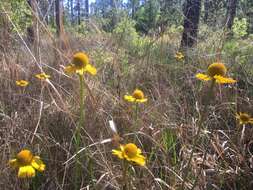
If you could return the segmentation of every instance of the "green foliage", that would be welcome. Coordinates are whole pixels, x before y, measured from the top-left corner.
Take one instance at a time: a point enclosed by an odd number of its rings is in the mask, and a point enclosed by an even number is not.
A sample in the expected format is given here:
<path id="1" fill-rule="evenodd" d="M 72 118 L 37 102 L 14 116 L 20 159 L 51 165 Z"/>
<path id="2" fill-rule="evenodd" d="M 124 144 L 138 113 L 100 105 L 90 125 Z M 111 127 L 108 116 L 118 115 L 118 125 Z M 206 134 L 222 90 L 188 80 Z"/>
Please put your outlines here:
<path id="1" fill-rule="evenodd" d="M 133 54 L 137 56 L 142 56 L 145 52 L 145 51 L 150 44 L 150 39 L 147 37 L 141 37 L 137 32 L 135 28 L 136 22 L 130 19 L 126 18 L 125 17 L 122 21 L 117 24 L 115 29 L 113 30 L 113 34 L 117 41 L 121 45 L 128 50 L 130 54 Z"/>
<path id="2" fill-rule="evenodd" d="M 147 33 L 151 30 L 155 30 L 159 19 L 160 17 L 160 6 L 158 1 L 156 0 L 149 0 L 137 11 L 136 16 L 135 14 L 137 24 L 136 25 L 137 30 L 141 31 L 142 32 Z"/>
<path id="3" fill-rule="evenodd" d="M 18 31 L 22 33 L 23 33 L 26 31 L 27 27 L 31 25 L 32 21 L 32 13 L 28 5 L 26 0 L 9 0 L 11 1 L 6 1 L 0 2 L 4 8 L 6 10 L 12 21 L 15 25 Z"/>
<path id="4" fill-rule="evenodd" d="M 247 34 L 248 23 L 246 18 L 244 18 L 240 19 L 236 17 L 234 20 L 234 23 L 232 29 L 235 37 L 239 38 L 242 37 L 246 36 Z"/>

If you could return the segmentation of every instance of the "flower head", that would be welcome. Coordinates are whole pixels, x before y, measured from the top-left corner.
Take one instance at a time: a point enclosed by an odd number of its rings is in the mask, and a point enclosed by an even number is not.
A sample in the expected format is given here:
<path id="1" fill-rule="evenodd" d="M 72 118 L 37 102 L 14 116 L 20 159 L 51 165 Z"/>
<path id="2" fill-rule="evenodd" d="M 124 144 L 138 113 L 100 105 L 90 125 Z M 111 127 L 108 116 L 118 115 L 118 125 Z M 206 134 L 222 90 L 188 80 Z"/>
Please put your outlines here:
<path id="1" fill-rule="evenodd" d="M 241 112 L 238 114 L 236 114 L 236 119 L 238 119 L 241 126 L 242 125 L 249 124 L 253 124 L 253 117 L 250 116 L 250 115 L 246 113 L 241 113 Z"/>
<path id="2" fill-rule="evenodd" d="M 124 98 L 126 101 L 131 102 L 142 103 L 147 102 L 147 98 L 145 98 L 144 93 L 140 90 L 139 89 L 135 89 L 133 93 L 131 94 L 133 95 L 125 95 Z"/>
<path id="3" fill-rule="evenodd" d="M 35 170 L 39 170 L 37 171 L 42 172 L 45 170 L 45 165 L 41 160 L 39 156 L 34 156 L 30 150 L 24 149 L 25 150 L 21 150 L 17 155 L 15 159 L 13 159 L 9 160 L 9 165 L 13 168 L 15 169 L 18 168 L 18 177 L 21 178 L 28 178 L 35 177 Z"/>
<path id="4" fill-rule="evenodd" d="M 30 83 L 28 81 L 24 80 L 17 80 L 16 83 L 17 86 L 25 87 Z"/>
<path id="5" fill-rule="evenodd" d="M 96 75 L 97 71 L 95 67 L 94 67 L 89 63 L 89 59 L 87 55 L 85 53 L 79 52 L 75 54 L 74 55 L 71 64 L 65 67 L 65 72 L 69 74 L 76 73 L 80 75 L 82 75 L 86 72 L 87 72 L 93 75 Z"/>
<path id="6" fill-rule="evenodd" d="M 49 76 L 51 75 L 47 75 L 46 73 L 39 73 L 41 74 L 36 74 L 35 77 L 41 80 L 45 80 L 51 77 Z"/>
<path id="7" fill-rule="evenodd" d="M 200 73 L 196 74 L 196 78 L 200 79 L 198 80 L 206 81 L 213 80 L 217 83 L 222 84 L 234 83 L 237 81 L 231 78 L 228 78 L 226 77 L 227 69 L 224 64 L 219 62 L 215 62 L 210 65 L 209 66 L 207 70 L 207 74 L 204 74 Z"/>
<path id="8" fill-rule="evenodd" d="M 122 159 L 126 159 L 127 161 L 131 161 L 136 163 L 137 164 L 141 166 L 145 166 L 146 162 L 146 158 L 142 155 L 141 156 L 142 151 L 136 145 L 132 143 L 129 143 L 125 145 L 120 145 L 120 150 L 112 150 L 112 154 L 118 156 L 118 158 Z"/>
<path id="9" fill-rule="evenodd" d="M 182 52 L 176 52 L 175 56 L 174 56 L 177 61 L 181 61 L 184 60 L 184 54 L 183 56 Z"/>

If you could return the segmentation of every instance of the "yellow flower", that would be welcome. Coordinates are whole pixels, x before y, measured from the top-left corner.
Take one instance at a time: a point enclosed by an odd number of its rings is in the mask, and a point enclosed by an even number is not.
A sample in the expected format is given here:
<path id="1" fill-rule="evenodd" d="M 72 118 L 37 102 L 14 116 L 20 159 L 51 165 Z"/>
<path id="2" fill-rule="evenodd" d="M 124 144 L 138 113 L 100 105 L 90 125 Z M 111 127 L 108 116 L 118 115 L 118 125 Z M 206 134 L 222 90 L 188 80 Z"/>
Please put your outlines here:
<path id="1" fill-rule="evenodd" d="M 126 101 L 131 102 L 142 103 L 147 102 L 147 98 L 145 98 L 144 93 L 140 90 L 139 89 L 135 89 L 132 95 L 125 95 L 124 98 Z"/>
<path id="2" fill-rule="evenodd" d="M 49 76 L 51 75 L 48 75 L 44 73 L 39 73 L 41 74 L 36 74 L 35 77 L 41 80 L 45 80 L 51 77 Z"/>
<path id="3" fill-rule="evenodd" d="M 45 170 L 45 165 L 41 160 L 39 156 L 34 156 L 29 150 L 25 149 L 23 150 L 21 150 L 17 155 L 15 159 L 13 159 L 9 160 L 9 165 L 13 168 L 15 169 L 18 168 L 18 177 L 21 178 L 30 178 L 35 176 L 35 170 L 39 170 L 37 171 L 42 172 Z"/>
<path id="4" fill-rule="evenodd" d="M 180 52 L 176 52 L 175 56 L 174 56 L 178 62 L 179 61 L 180 61 L 184 59 L 184 55 Z"/>
<path id="5" fill-rule="evenodd" d="M 205 74 L 199 73 L 195 75 L 199 80 L 206 81 L 213 80 L 217 83 L 222 84 L 234 83 L 237 81 L 231 78 L 228 78 L 226 77 L 227 69 L 224 64 L 219 62 L 215 62 L 215 63 L 210 64 L 207 70 L 207 74 Z"/>
<path id="6" fill-rule="evenodd" d="M 25 87 L 30 83 L 28 81 L 24 80 L 17 80 L 16 83 L 17 86 Z"/>
<path id="7" fill-rule="evenodd" d="M 129 143 L 125 145 L 120 145 L 120 150 L 112 150 L 112 154 L 118 156 L 118 158 L 122 159 L 126 159 L 127 161 L 131 161 L 136 163 L 137 164 L 141 166 L 145 166 L 146 162 L 146 158 L 142 155 L 141 156 L 142 151 L 136 145 L 132 143 Z"/>
<path id="8" fill-rule="evenodd" d="M 75 54 L 74 55 L 71 64 L 65 67 L 65 72 L 68 74 L 76 73 L 80 75 L 82 75 L 86 72 L 90 73 L 92 75 L 96 75 L 97 71 L 95 67 L 94 67 L 89 63 L 89 59 L 87 55 L 85 53 L 79 52 Z"/>
<path id="9" fill-rule="evenodd" d="M 253 124 L 253 119 L 250 115 L 246 113 L 241 113 L 241 112 L 238 114 L 236 114 L 236 119 L 238 119 L 240 123 L 240 125 L 249 124 Z"/>

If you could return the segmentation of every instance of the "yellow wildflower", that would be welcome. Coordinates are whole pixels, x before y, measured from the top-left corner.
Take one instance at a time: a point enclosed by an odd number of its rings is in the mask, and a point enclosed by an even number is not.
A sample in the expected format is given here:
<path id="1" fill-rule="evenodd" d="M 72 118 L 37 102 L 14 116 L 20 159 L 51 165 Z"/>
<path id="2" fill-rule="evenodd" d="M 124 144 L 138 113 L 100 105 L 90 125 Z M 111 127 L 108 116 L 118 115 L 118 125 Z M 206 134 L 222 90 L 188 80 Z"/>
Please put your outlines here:
<path id="1" fill-rule="evenodd" d="M 36 74 L 35 77 L 41 80 L 45 80 L 51 77 L 49 76 L 51 75 L 47 75 L 46 73 L 39 73 L 41 74 Z"/>
<path id="2" fill-rule="evenodd" d="M 140 90 L 139 89 L 135 89 L 132 95 L 125 95 L 124 98 L 126 101 L 131 102 L 142 103 L 147 102 L 147 98 L 145 98 L 144 93 Z"/>
<path id="3" fill-rule="evenodd" d="M 45 165 L 41 160 L 39 156 L 34 156 L 29 150 L 25 149 L 23 150 L 21 150 L 17 155 L 15 159 L 11 159 L 9 162 L 9 165 L 15 169 L 18 168 L 18 177 L 21 178 L 28 178 L 35 177 L 35 170 L 39 170 L 37 171 L 42 172 L 45 170 Z"/>
<path id="4" fill-rule="evenodd" d="M 182 52 L 176 52 L 175 56 L 174 56 L 177 61 L 180 61 L 184 59 L 184 54 L 183 56 Z"/>
<path id="5" fill-rule="evenodd" d="M 224 64 L 219 62 L 215 62 L 210 65 L 209 66 L 207 70 L 207 74 L 204 74 L 200 73 L 196 74 L 196 78 L 200 79 L 198 80 L 206 81 L 213 80 L 217 83 L 222 84 L 234 83 L 237 81 L 231 78 L 228 78 L 226 77 L 227 69 Z"/>
<path id="6" fill-rule="evenodd" d="M 142 151 L 136 145 L 132 143 L 129 143 L 125 145 L 120 145 L 120 150 L 112 150 L 112 154 L 118 156 L 118 158 L 122 159 L 126 159 L 127 161 L 131 161 L 136 163 L 137 164 L 141 166 L 145 166 L 146 162 L 146 158 L 142 155 L 141 156 Z"/>
<path id="7" fill-rule="evenodd" d="M 240 123 L 240 125 L 249 124 L 253 124 L 253 116 L 252 118 L 249 114 L 245 113 L 241 113 L 241 112 L 238 114 L 236 114 L 236 119 L 238 119 Z"/>
<path id="8" fill-rule="evenodd" d="M 30 83 L 28 81 L 24 80 L 17 80 L 16 83 L 17 86 L 25 87 Z"/>
<path id="9" fill-rule="evenodd" d="M 71 64 L 65 67 L 65 72 L 68 74 L 76 73 L 80 75 L 82 75 L 86 72 L 87 72 L 93 75 L 96 75 L 97 71 L 95 67 L 94 67 L 89 63 L 89 59 L 87 55 L 85 53 L 79 52 L 75 54 L 74 55 Z"/>

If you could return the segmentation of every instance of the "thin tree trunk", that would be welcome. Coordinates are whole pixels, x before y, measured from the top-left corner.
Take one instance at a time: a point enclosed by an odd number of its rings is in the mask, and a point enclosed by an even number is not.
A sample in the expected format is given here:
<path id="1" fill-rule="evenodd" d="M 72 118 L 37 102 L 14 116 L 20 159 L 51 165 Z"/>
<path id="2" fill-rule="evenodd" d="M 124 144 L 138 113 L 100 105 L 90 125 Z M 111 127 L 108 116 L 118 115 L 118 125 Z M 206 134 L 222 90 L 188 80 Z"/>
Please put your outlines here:
<path id="1" fill-rule="evenodd" d="M 85 0 L 85 17 L 88 18 L 89 16 L 89 0 Z"/>
<path id="2" fill-rule="evenodd" d="M 226 25 L 228 30 L 231 31 L 234 19 L 234 18 L 236 14 L 237 0 L 228 0 L 227 5 L 228 3 L 227 10 L 227 14 Z"/>
<path id="3" fill-rule="evenodd" d="M 184 17 L 185 15 L 184 24 L 184 29 L 181 42 L 181 48 L 192 47 L 196 43 L 198 31 L 198 27 L 200 14 L 201 4 L 201 0 L 187 0 L 186 4 L 186 8 L 184 10 Z"/>
<path id="4" fill-rule="evenodd" d="M 209 12 L 210 0 L 205 0 L 204 5 L 204 20 L 203 18 L 205 24 L 206 22 L 207 24 L 208 20 Z"/>
<path id="5" fill-rule="evenodd" d="M 70 0 L 70 10 L 71 14 L 70 12 L 71 16 L 71 24 L 74 24 L 74 18 L 73 5 L 73 0 Z"/>
<path id="6" fill-rule="evenodd" d="M 77 7 L 78 21 L 78 25 L 82 24 L 81 23 L 81 11 L 80 4 L 80 0 L 77 0 Z"/>
<path id="7" fill-rule="evenodd" d="M 60 36 L 62 35 L 63 31 L 63 14 L 62 10 L 63 11 L 62 9 L 61 0 L 55 0 L 55 5 L 56 21 L 55 19 L 56 23 L 56 28 L 57 36 L 61 37 Z"/>

